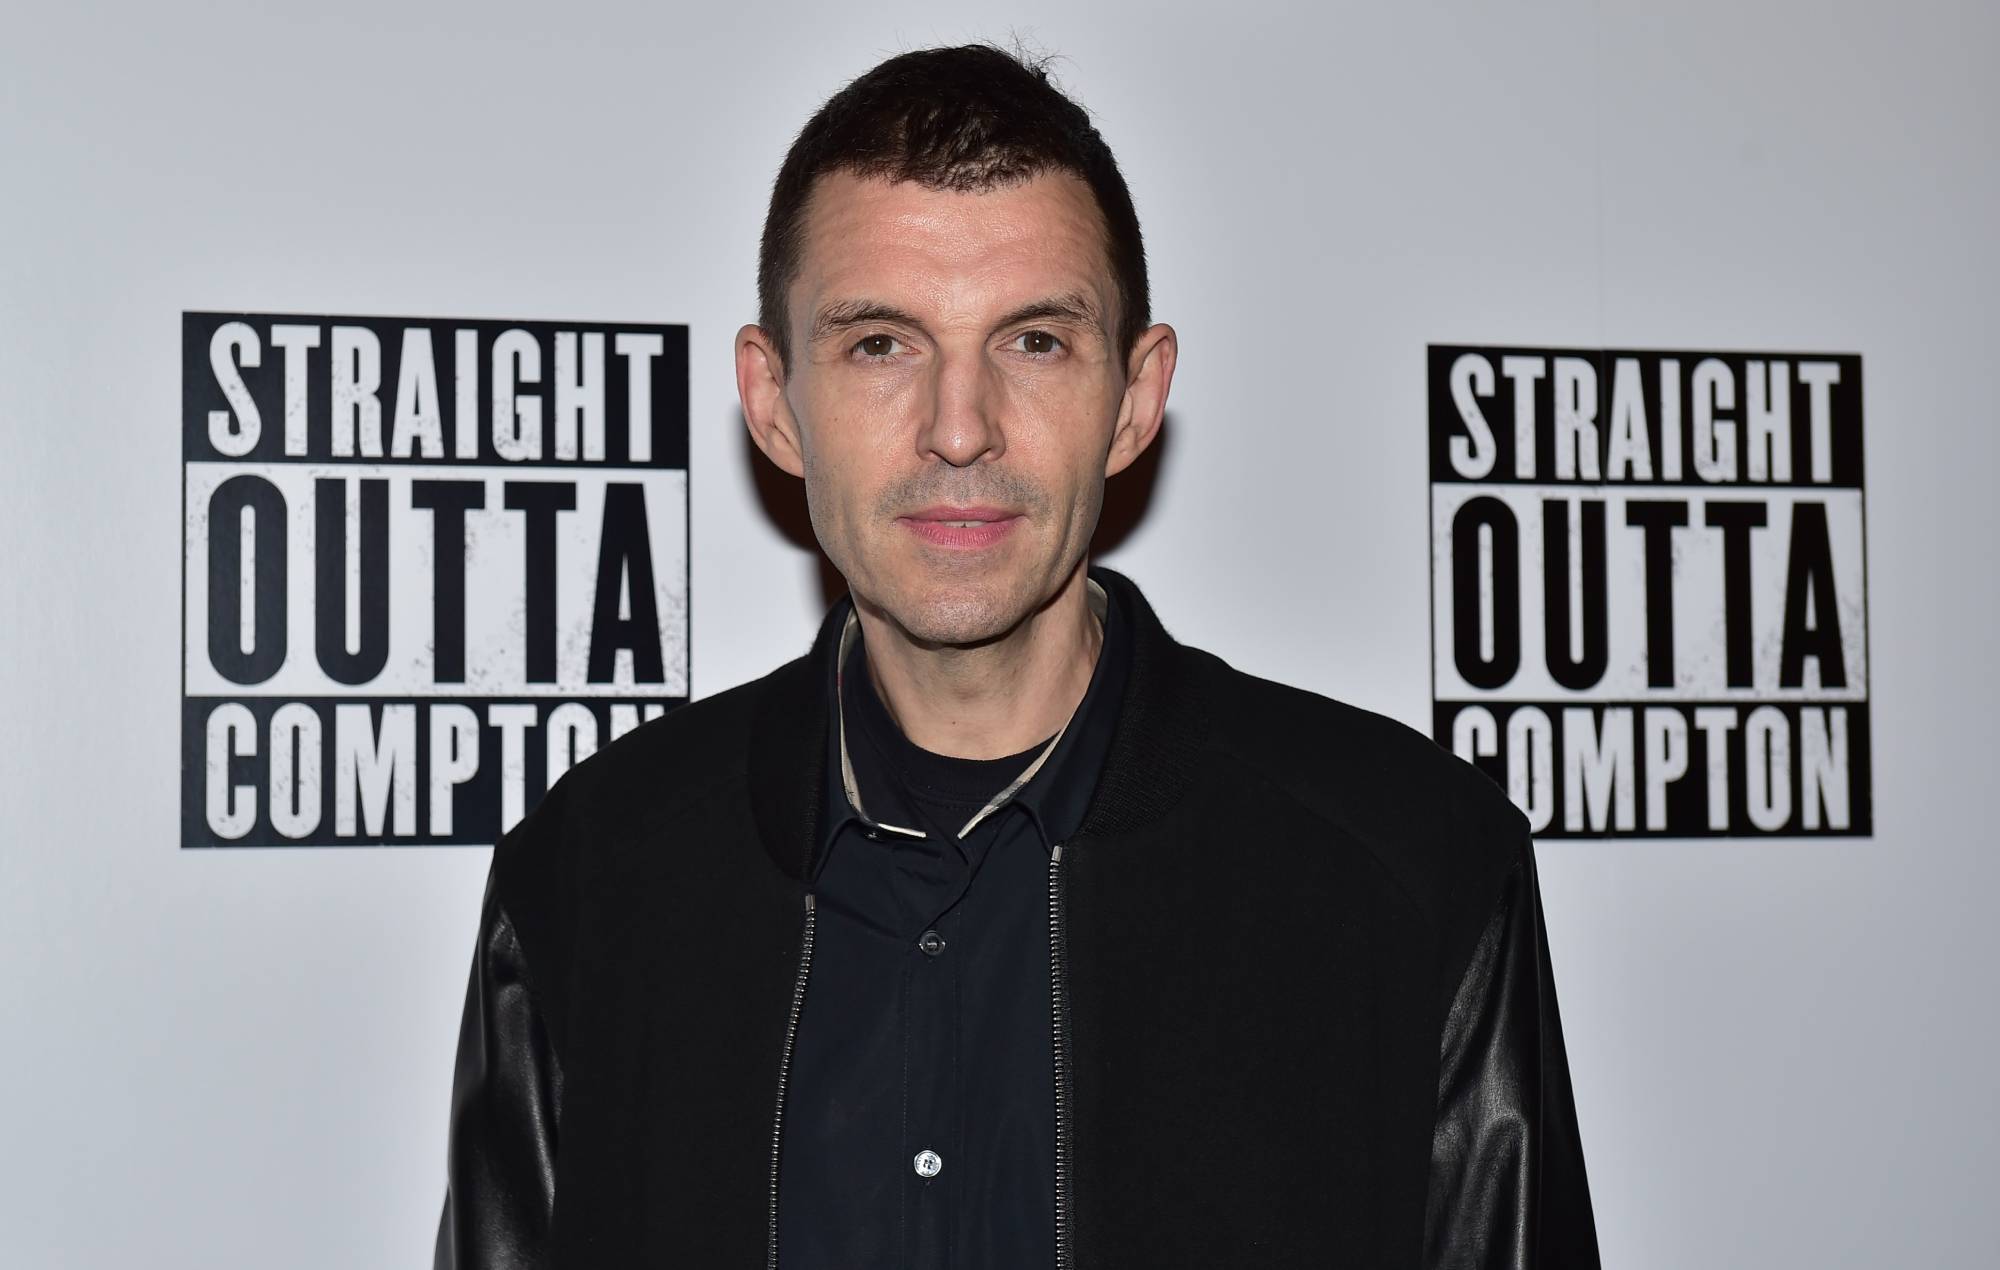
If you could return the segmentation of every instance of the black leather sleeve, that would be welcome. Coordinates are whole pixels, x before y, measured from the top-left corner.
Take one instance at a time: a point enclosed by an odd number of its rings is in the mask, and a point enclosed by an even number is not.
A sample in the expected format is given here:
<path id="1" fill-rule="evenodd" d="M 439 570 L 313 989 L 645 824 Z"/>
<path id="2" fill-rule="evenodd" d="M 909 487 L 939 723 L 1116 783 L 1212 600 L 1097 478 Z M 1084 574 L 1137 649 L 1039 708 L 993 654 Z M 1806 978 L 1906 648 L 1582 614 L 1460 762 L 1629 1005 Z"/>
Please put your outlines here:
<path id="1" fill-rule="evenodd" d="M 450 1114 L 447 1191 L 435 1246 L 433 1270 L 545 1270 L 554 1195 L 554 1175 L 562 1080 L 559 1061 L 536 1006 L 519 938 L 489 875 L 459 1036 Z"/>
<path id="2" fill-rule="evenodd" d="M 1532 843 L 1526 843 L 1457 989 L 1446 1019 L 1441 1045 L 1441 1068 L 1425 1235 L 1425 1266 L 1431 1270 L 1565 1270 L 1601 1265 L 1542 914 Z"/>

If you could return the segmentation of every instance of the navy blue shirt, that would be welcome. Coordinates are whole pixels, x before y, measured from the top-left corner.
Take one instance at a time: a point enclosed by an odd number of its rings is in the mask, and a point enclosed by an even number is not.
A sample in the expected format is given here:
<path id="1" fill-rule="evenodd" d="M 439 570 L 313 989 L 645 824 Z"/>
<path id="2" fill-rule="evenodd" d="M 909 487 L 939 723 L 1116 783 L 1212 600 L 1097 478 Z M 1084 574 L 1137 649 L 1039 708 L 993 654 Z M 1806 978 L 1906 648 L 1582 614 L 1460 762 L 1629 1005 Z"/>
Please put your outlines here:
<path id="1" fill-rule="evenodd" d="M 1053 741 L 998 760 L 960 760 L 923 750 L 904 737 L 874 690 L 857 624 L 833 685 L 824 830 L 811 879 L 817 913 L 814 951 L 794 1045 L 780 1155 L 779 1261 L 784 1270 L 1006 1270 L 1054 1264 L 1054 1095 L 1047 898 L 1051 849 L 1080 826 L 1108 750 L 1130 661 L 1130 631 L 1094 581 L 1090 598 L 1105 627 L 1100 653 L 1083 701 Z"/>

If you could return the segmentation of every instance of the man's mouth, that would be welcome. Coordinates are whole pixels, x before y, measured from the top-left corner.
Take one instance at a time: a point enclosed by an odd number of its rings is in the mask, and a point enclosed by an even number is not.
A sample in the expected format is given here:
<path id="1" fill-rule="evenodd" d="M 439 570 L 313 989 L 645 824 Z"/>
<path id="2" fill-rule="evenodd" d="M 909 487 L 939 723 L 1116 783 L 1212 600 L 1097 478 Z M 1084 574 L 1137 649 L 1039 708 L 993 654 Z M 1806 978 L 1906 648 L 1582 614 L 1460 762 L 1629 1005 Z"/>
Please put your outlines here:
<path id="1" fill-rule="evenodd" d="M 897 519 L 931 545 L 962 549 L 984 547 L 1002 540 L 1022 517 L 1019 513 L 1005 508 L 986 506 L 940 506 L 928 507 L 902 516 Z"/>

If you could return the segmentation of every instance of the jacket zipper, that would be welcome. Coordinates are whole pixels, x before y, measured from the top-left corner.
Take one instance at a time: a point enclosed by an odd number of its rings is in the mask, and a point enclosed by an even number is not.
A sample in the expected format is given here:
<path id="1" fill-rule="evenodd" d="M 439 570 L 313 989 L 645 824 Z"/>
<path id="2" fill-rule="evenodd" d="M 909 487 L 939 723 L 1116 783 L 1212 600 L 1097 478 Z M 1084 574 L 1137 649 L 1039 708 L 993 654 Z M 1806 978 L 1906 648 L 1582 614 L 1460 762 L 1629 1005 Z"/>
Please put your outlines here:
<path id="1" fill-rule="evenodd" d="M 812 957 L 815 921 L 815 896 L 809 890 L 804 897 L 805 912 L 799 961 L 793 989 L 780 1066 L 771 1148 L 767 1270 L 778 1270 L 778 1212 L 779 1162 L 789 1066 Z"/>
<path id="2" fill-rule="evenodd" d="M 1068 1049 L 1068 1018 L 1066 1008 L 1066 949 L 1063 917 L 1061 861 L 1064 845 L 1056 843 L 1051 852 L 1048 886 L 1048 917 L 1050 934 L 1053 1079 L 1055 1110 L 1055 1237 L 1057 1270 L 1070 1270 L 1071 1261 L 1068 1243 L 1067 1115 L 1068 1087 L 1066 1068 Z M 767 1270 L 778 1270 L 778 1232 L 779 1164 L 785 1101 L 791 1056 L 811 963 L 815 922 L 814 894 L 805 894 L 805 913 L 800 956 L 792 995 L 782 1053 L 772 1137 L 768 1215 Z"/>
<path id="3" fill-rule="evenodd" d="M 1066 1064 L 1069 1051 L 1068 1018 L 1066 1006 L 1066 950 L 1061 867 L 1063 844 L 1056 844 L 1051 851 L 1048 887 L 1048 914 L 1050 937 L 1053 1071 L 1055 1110 L 1055 1234 L 1056 1270 L 1069 1270 L 1072 1264 L 1069 1246 L 1067 1186 L 1068 1146 L 1068 1088 Z"/>

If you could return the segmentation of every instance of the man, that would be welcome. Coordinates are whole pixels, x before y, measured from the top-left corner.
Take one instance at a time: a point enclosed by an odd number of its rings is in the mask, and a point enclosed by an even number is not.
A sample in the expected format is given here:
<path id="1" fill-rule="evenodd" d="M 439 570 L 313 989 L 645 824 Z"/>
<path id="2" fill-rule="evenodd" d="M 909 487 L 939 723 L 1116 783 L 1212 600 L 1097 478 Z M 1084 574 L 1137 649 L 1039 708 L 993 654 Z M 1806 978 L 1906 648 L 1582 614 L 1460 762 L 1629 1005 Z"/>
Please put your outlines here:
<path id="1" fill-rule="evenodd" d="M 804 658 L 640 728 L 572 770 L 495 850 L 461 1038 L 439 1266 L 964 1267 L 1594 1266 L 1595 1240 L 1526 823 L 1487 778 L 1398 723 L 1242 673 L 1170 638 L 1134 583 L 1085 559 L 1106 481 L 1157 436 L 1177 355 L 1175 332 L 1150 320 L 1139 224 L 1115 161 L 1084 113 L 1035 68 L 987 47 L 892 57 L 831 99 L 798 136 L 776 181 L 761 252 L 759 320 L 735 339 L 742 411 L 759 449 L 803 484 L 818 540 L 849 586 Z"/>

